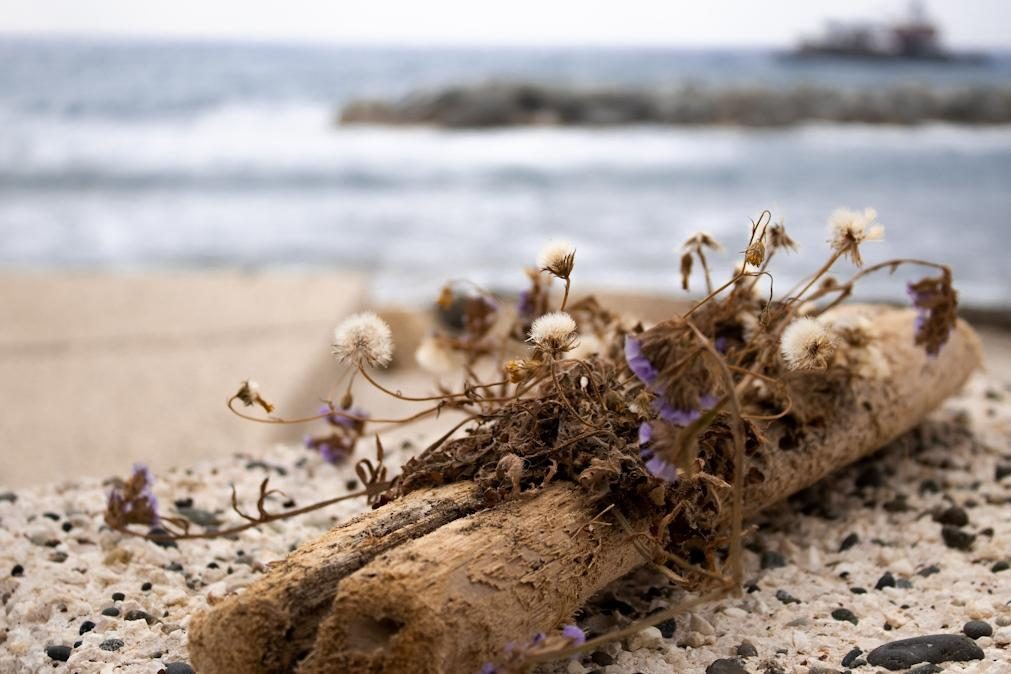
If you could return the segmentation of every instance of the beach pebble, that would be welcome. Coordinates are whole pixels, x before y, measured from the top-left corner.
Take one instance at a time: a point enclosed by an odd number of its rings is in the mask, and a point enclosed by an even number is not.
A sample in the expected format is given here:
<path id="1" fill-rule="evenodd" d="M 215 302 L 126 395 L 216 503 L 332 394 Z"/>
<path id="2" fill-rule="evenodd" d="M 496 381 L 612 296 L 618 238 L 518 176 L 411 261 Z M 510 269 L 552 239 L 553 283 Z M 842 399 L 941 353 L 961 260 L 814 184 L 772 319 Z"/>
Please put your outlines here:
<path id="1" fill-rule="evenodd" d="M 844 608 L 839 608 L 832 611 L 831 615 L 834 620 L 850 622 L 854 625 L 857 625 L 859 621 L 857 617 L 850 609 Z"/>
<path id="2" fill-rule="evenodd" d="M 713 661 L 705 670 L 706 674 L 748 674 L 748 672 L 738 660 L 730 658 L 724 658 Z"/>
<path id="3" fill-rule="evenodd" d="M 967 512 L 962 508 L 958 506 L 951 506 L 941 511 L 933 516 L 933 520 L 944 525 L 949 525 L 957 527 L 961 527 L 966 526 L 969 522 L 969 518 Z"/>
<path id="4" fill-rule="evenodd" d="M 125 643 L 122 639 L 112 638 L 106 640 L 99 644 L 99 649 L 112 652 L 117 651 L 125 645 Z"/>
<path id="5" fill-rule="evenodd" d="M 993 627 L 987 622 L 979 620 L 973 620 L 966 623 L 963 627 L 963 633 L 968 637 L 975 640 L 981 637 L 988 637 L 993 635 Z"/>
<path id="6" fill-rule="evenodd" d="M 886 571 L 878 580 L 875 585 L 875 590 L 881 590 L 887 587 L 896 587 L 896 581 L 893 575 L 890 571 Z"/>
<path id="7" fill-rule="evenodd" d="M 174 662 L 170 663 L 166 663 L 164 670 L 165 670 L 165 674 L 195 674 L 194 670 L 187 662 Z"/>
<path id="8" fill-rule="evenodd" d="M 736 651 L 737 656 L 741 658 L 745 658 L 757 657 L 758 653 L 757 648 L 749 641 L 746 640 L 737 646 Z"/>
<path id="9" fill-rule="evenodd" d="M 669 639 L 673 637 L 676 631 L 677 626 L 675 618 L 671 618 L 661 622 L 656 625 L 665 639 Z"/>
<path id="10" fill-rule="evenodd" d="M 715 629 L 712 624 L 697 614 L 692 614 L 690 619 L 689 626 L 691 630 L 707 636 L 715 634 Z"/>
<path id="11" fill-rule="evenodd" d="M 51 645 L 46 647 L 45 652 L 51 660 L 65 662 L 70 658 L 72 651 L 72 647 L 64 645 Z"/>
<path id="12" fill-rule="evenodd" d="M 1002 627 L 995 631 L 992 638 L 995 644 L 1002 647 L 1011 645 L 1011 627 Z"/>
<path id="13" fill-rule="evenodd" d="M 889 642 L 874 649 L 867 655 L 867 660 L 870 664 L 894 671 L 909 668 L 919 663 L 926 662 L 937 664 L 947 662 L 957 662 L 982 659 L 984 655 L 983 651 L 971 640 L 961 635 L 942 634 L 916 637 Z"/>
<path id="14" fill-rule="evenodd" d="M 645 648 L 655 649 L 656 648 L 662 648 L 665 644 L 663 636 L 659 629 L 655 627 L 648 627 L 630 636 L 627 641 L 628 650 L 633 651 Z"/>
<path id="15" fill-rule="evenodd" d="M 844 656 L 841 662 L 841 666 L 848 668 L 854 666 L 856 661 L 864 652 L 859 648 L 853 648 Z"/>
<path id="16" fill-rule="evenodd" d="M 950 548 L 966 551 L 970 550 L 976 538 L 976 535 L 953 526 L 945 524 L 942 528 L 942 537 L 946 546 Z"/>

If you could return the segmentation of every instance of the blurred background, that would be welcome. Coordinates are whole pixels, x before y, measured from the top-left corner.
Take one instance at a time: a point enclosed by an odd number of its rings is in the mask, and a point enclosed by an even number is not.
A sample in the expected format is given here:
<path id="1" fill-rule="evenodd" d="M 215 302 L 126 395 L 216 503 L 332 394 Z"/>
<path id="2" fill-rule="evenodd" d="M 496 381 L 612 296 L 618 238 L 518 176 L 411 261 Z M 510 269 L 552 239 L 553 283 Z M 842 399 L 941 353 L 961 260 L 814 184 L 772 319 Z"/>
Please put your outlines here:
<path id="1" fill-rule="evenodd" d="M 507 293 L 523 287 L 523 270 L 547 237 L 564 236 L 578 244 L 578 287 L 642 295 L 642 311 L 661 314 L 678 298 L 677 252 L 682 240 L 700 228 L 727 244 L 724 270 L 745 241 L 750 220 L 768 208 L 801 245 L 801 252 L 778 262 L 777 283 L 785 288 L 824 258 L 827 216 L 836 208 L 874 206 L 887 230 L 886 241 L 868 248 L 867 258 L 922 257 L 952 264 L 963 301 L 1000 323 L 1011 303 L 1007 213 L 1011 213 L 1011 5 L 1003 0 L 706 2 L 513 2 L 496 5 L 450 0 L 354 3 L 133 2 L 126 0 L 3 0 L 0 14 L 0 487 L 122 471 L 134 457 L 164 466 L 292 439 L 228 417 L 222 403 L 242 378 L 253 376 L 288 410 L 328 396 L 337 369 L 326 352 L 333 324 L 359 306 L 385 306 L 403 335 L 424 333 L 411 309 L 428 306 L 447 277 L 466 277 Z M 903 280 L 883 276 L 865 285 L 866 298 L 903 301 Z M 401 349 L 401 364 L 410 363 L 410 338 Z"/>

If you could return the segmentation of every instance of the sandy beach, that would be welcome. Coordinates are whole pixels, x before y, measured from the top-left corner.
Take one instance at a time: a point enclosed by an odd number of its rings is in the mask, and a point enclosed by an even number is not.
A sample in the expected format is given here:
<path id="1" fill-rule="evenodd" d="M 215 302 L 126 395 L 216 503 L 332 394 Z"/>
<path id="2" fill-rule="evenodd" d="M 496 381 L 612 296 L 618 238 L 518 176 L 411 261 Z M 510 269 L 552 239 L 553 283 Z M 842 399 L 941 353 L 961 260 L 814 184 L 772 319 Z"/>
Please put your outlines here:
<path id="1" fill-rule="evenodd" d="M 177 277 L 6 277 L 0 284 L 4 313 L 19 317 L 0 333 L 0 366 L 6 423 L 0 495 L 0 588 L 6 608 L 0 615 L 0 670 L 14 673 L 49 671 L 65 653 L 69 672 L 189 672 L 185 633 L 192 614 L 227 593 L 240 591 L 287 551 L 364 508 L 355 500 L 291 521 L 277 522 L 229 540 L 191 541 L 167 548 L 110 532 L 100 524 L 108 476 L 125 474 L 134 459 L 154 466 L 156 494 L 166 511 L 200 521 L 228 521 L 230 484 L 248 501 L 264 476 L 285 493 L 267 501 L 272 510 L 292 508 L 357 487 L 352 468 L 328 465 L 291 436 L 232 418 L 221 404 L 239 379 L 255 374 L 282 407 L 311 410 L 333 385 L 334 370 L 327 346 L 334 321 L 367 302 L 367 282 L 354 276 L 202 274 Z M 1011 530 L 1006 512 L 1011 493 L 1011 337 L 999 330 L 982 328 L 988 369 L 922 426 L 865 462 L 852 466 L 758 520 L 746 559 L 746 592 L 587 656 L 542 671 L 613 674 L 722 671 L 713 664 L 742 654 L 746 672 L 813 674 L 857 668 L 869 649 L 897 639 L 939 633 L 958 634 L 971 619 L 987 622 L 992 634 L 976 639 L 984 659 L 945 665 L 945 672 L 986 674 L 1007 672 L 1011 642 L 1011 606 L 1005 579 Z M 640 576 L 607 589 L 576 618 L 590 632 L 604 631 L 677 600 L 658 578 Z M 431 381 L 410 366 L 411 345 L 426 330 L 423 314 L 387 311 L 403 341 L 399 362 L 385 382 L 409 390 L 423 390 Z M 416 452 L 434 428 L 423 425 L 383 437 L 394 467 Z M 946 542 L 939 521 L 954 507 L 969 520 L 959 528 L 972 540 L 963 549 Z M 621 302 L 641 314 L 669 312 L 667 302 L 640 298 Z M 390 405 L 363 393 L 361 403 L 372 410 Z"/>

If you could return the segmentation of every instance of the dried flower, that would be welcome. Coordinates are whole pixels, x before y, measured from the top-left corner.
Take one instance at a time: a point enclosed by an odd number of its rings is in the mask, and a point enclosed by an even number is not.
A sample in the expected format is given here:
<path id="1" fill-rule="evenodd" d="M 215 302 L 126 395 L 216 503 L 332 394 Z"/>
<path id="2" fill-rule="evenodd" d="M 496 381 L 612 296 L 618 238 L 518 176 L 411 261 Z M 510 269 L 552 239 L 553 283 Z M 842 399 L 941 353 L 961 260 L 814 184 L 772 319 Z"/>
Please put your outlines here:
<path id="1" fill-rule="evenodd" d="M 639 339 L 631 335 L 626 335 L 624 345 L 624 351 L 626 362 L 629 368 L 638 379 L 648 386 L 652 386 L 656 380 L 658 375 L 658 371 L 652 364 L 643 352 L 641 342 Z"/>
<path id="2" fill-rule="evenodd" d="M 676 481 L 678 474 L 676 466 L 658 456 L 650 446 L 653 438 L 652 426 L 650 422 L 645 422 L 640 425 L 639 434 L 640 457 L 643 461 L 645 467 L 650 474 L 663 480 L 670 482 Z"/>
<path id="3" fill-rule="evenodd" d="M 505 362 L 504 369 L 507 377 L 511 383 L 522 383 L 531 377 L 542 365 L 541 361 L 522 359 L 513 359 Z"/>
<path id="4" fill-rule="evenodd" d="M 683 247 L 685 250 L 698 251 L 705 247 L 718 252 L 723 250 L 723 247 L 716 239 L 706 232 L 700 231 L 691 236 L 684 242 Z"/>
<path id="5" fill-rule="evenodd" d="M 386 367 L 392 359 L 393 349 L 392 333 L 388 324 L 372 312 L 362 312 L 348 317 L 335 328 L 335 340 L 332 346 L 332 352 L 339 362 L 359 367 L 365 365 Z"/>
<path id="6" fill-rule="evenodd" d="M 836 339 L 832 332 L 819 320 L 810 318 L 798 318 L 785 328 L 781 337 L 780 346 L 781 354 L 788 367 L 793 370 L 824 369 L 836 348 Z"/>
<path id="7" fill-rule="evenodd" d="M 530 330 L 529 340 L 531 341 L 548 354 L 557 355 L 569 350 L 574 346 L 576 338 L 576 324 L 569 314 L 562 312 L 553 312 L 541 316 L 534 321 Z"/>
<path id="8" fill-rule="evenodd" d="M 888 377 L 892 369 L 877 343 L 879 333 L 873 322 L 864 315 L 857 313 L 845 313 L 840 315 L 834 314 L 823 317 L 824 321 L 845 345 L 844 355 L 850 370 L 857 376 L 866 379 L 879 380 Z"/>
<path id="9" fill-rule="evenodd" d="M 567 358 L 576 360 L 580 360 L 588 358 L 594 355 L 600 354 L 605 352 L 605 346 L 600 339 L 592 335 L 581 336 L 579 341 L 568 354 Z"/>
<path id="10" fill-rule="evenodd" d="M 916 324 L 915 344 L 924 346 L 928 355 L 936 356 L 949 337 L 957 322 L 957 293 L 953 288 L 950 270 L 945 268 L 940 276 L 925 278 L 908 285 L 908 292 L 912 301 L 918 312 Z"/>
<path id="11" fill-rule="evenodd" d="M 562 240 L 555 240 L 548 243 L 541 251 L 538 257 L 538 265 L 542 271 L 546 271 L 561 279 L 568 279 L 573 271 L 576 249 L 570 242 Z"/>
<path id="12" fill-rule="evenodd" d="M 745 251 L 745 263 L 753 267 L 760 267 L 765 259 L 765 244 L 760 240 L 755 240 Z"/>
<path id="13" fill-rule="evenodd" d="M 571 645 L 582 645 L 586 640 L 586 636 L 583 630 L 575 625 L 565 625 L 562 630 L 562 635 L 569 641 Z"/>
<path id="14" fill-rule="evenodd" d="M 881 240 L 884 235 L 884 227 L 876 223 L 877 213 L 873 208 L 867 208 L 861 213 L 844 209 L 837 209 L 832 215 L 829 222 L 830 234 L 829 242 L 835 252 L 849 257 L 854 264 L 859 267 L 863 264 L 859 246 L 866 241 Z"/>
<path id="15" fill-rule="evenodd" d="M 336 409 L 327 404 L 320 408 L 320 413 L 332 428 L 332 432 L 324 436 L 314 437 L 308 435 L 304 437 L 304 444 L 307 449 L 318 451 L 325 461 L 332 464 L 342 463 L 353 454 L 357 442 L 363 435 L 368 415 L 367 411 L 357 408 L 348 408 Z"/>
<path id="16" fill-rule="evenodd" d="M 424 337 L 415 353 L 415 360 L 422 369 L 434 375 L 442 375 L 453 371 L 459 366 L 459 362 L 452 351 L 444 344 L 443 340 L 436 336 Z"/>
<path id="17" fill-rule="evenodd" d="M 244 380 L 241 384 L 234 397 L 240 400 L 246 406 L 258 405 L 266 411 L 269 415 L 275 407 L 260 395 L 259 386 L 255 381 L 249 380 Z"/>
<path id="18" fill-rule="evenodd" d="M 112 528 L 121 528 L 128 524 L 140 524 L 155 527 L 161 522 L 158 510 L 158 502 L 152 490 L 153 476 L 145 464 L 137 463 L 133 467 L 131 476 L 123 483 L 113 487 L 109 495 L 104 519 Z"/>
<path id="19" fill-rule="evenodd" d="M 693 267 L 694 259 L 692 252 L 684 252 L 681 257 L 680 262 L 680 271 L 682 284 L 682 288 L 685 292 L 689 290 L 689 281 Z"/>
<path id="20" fill-rule="evenodd" d="M 787 233 L 783 224 L 779 223 L 769 227 L 768 234 L 769 244 L 774 250 L 779 249 L 786 249 L 792 251 L 796 251 L 796 244 Z"/>

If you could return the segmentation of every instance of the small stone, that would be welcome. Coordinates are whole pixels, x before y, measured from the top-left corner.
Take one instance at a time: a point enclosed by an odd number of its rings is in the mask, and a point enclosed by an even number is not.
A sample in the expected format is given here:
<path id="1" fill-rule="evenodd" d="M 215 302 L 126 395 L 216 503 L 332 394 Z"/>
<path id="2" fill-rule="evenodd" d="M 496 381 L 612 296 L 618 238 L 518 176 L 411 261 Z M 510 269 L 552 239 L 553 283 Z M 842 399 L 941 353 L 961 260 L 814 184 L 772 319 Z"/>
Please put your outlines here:
<path id="1" fill-rule="evenodd" d="M 851 593 L 859 595 L 865 594 L 868 592 L 865 588 L 856 586 L 858 587 L 851 587 L 850 590 Z"/>
<path id="2" fill-rule="evenodd" d="M 853 625 L 857 625 L 859 621 L 856 615 L 850 610 L 846 608 L 837 608 L 831 612 L 832 618 L 838 621 L 846 621 L 852 623 Z"/>
<path id="3" fill-rule="evenodd" d="M 966 526 L 969 522 L 969 518 L 967 513 L 963 508 L 956 506 L 951 506 L 933 516 L 934 521 L 945 525 L 949 525 L 957 527 L 961 527 Z"/>
<path id="4" fill-rule="evenodd" d="M 165 674 L 195 674 L 193 669 L 187 662 L 173 662 L 171 663 L 166 663 L 165 668 Z"/>
<path id="5" fill-rule="evenodd" d="M 15 564 L 12 568 L 10 574 L 13 577 L 20 577 L 24 575 L 24 567 L 20 564 Z"/>
<path id="6" fill-rule="evenodd" d="M 153 586 L 151 582 L 144 582 L 141 586 L 141 591 L 142 591 L 146 592 L 151 590 Z"/>
<path id="7" fill-rule="evenodd" d="M 723 610 L 723 614 L 726 616 L 739 619 L 745 618 L 750 614 L 746 611 L 738 607 L 728 607 Z"/>
<path id="8" fill-rule="evenodd" d="M 706 674 L 748 674 L 747 670 L 736 659 L 728 658 L 721 658 L 713 661 L 705 670 Z"/>
<path id="9" fill-rule="evenodd" d="M 168 539 L 160 539 L 158 540 L 149 541 L 156 545 L 167 549 L 170 548 L 178 548 L 177 544 L 174 540 Z M 163 528 L 159 527 L 154 527 L 149 530 L 148 534 L 155 536 L 165 536 L 169 535 L 169 532 Z"/>
<path id="10" fill-rule="evenodd" d="M 615 660 L 611 655 L 604 651 L 595 651 L 591 656 L 591 661 L 595 664 L 601 666 L 608 666 L 614 664 Z"/>
<path id="11" fill-rule="evenodd" d="M 736 651 L 737 656 L 741 658 L 749 658 L 758 656 L 757 648 L 749 641 L 746 640 L 737 646 Z"/>
<path id="12" fill-rule="evenodd" d="M 72 530 L 74 525 L 70 522 L 64 522 L 61 526 L 62 531 L 66 533 L 68 533 Z"/>
<path id="13" fill-rule="evenodd" d="M 871 464 L 862 470 L 855 479 L 855 485 L 859 488 L 882 487 L 885 481 L 884 476 L 881 470 L 877 465 Z"/>
<path id="14" fill-rule="evenodd" d="M 79 635 L 82 635 L 93 630 L 97 624 L 89 620 L 84 620 L 86 621 L 82 622 L 79 628 Z"/>
<path id="15" fill-rule="evenodd" d="M 775 594 L 776 599 L 778 599 L 782 603 L 786 605 L 791 604 L 798 604 L 803 603 L 788 592 L 784 590 L 778 590 Z"/>
<path id="16" fill-rule="evenodd" d="M 837 670 L 833 669 L 819 666 L 811 666 L 808 670 L 808 674 L 842 674 Z"/>
<path id="17" fill-rule="evenodd" d="M 217 527 L 222 523 L 215 513 L 202 509 L 190 507 L 176 507 L 179 514 L 195 524 L 205 527 Z"/>
<path id="18" fill-rule="evenodd" d="M 174 505 L 177 509 L 188 508 L 192 508 L 194 503 L 192 497 L 185 497 L 187 498 L 177 499 L 174 501 Z"/>
<path id="19" fill-rule="evenodd" d="M 896 587 L 896 581 L 894 577 L 891 572 L 886 571 L 879 579 L 875 585 L 875 590 L 881 590 L 887 587 Z"/>
<path id="20" fill-rule="evenodd" d="M 946 546 L 950 548 L 966 551 L 971 549 L 973 542 L 975 541 L 976 535 L 953 526 L 945 524 L 942 528 L 942 537 Z"/>
<path id="21" fill-rule="evenodd" d="M 1011 566 L 1008 561 L 1002 560 L 992 565 L 990 570 L 994 573 L 997 573 L 1008 570 Z"/>
<path id="22" fill-rule="evenodd" d="M 706 636 L 710 636 L 715 634 L 715 629 L 713 625 L 697 614 L 692 614 L 690 618 L 689 625 L 690 630 L 697 632 Z"/>
<path id="23" fill-rule="evenodd" d="M 673 637 L 676 631 L 677 626 L 675 618 L 670 618 L 656 625 L 665 639 L 669 639 Z"/>
<path id="24" fill-rule="evenodd" d="M 630 636 L 627 641 L 628 649 L 634 651 L 646 648 L 655 649 L 664 647 L 663 637 L 659 629 L 655 627 L 648 627 Z"/>
<path id="25" fill-rule="evenodd" d="M 104 608 L 101 612 L 102 615 L 112 617 L 116 617 L 120 615 L 120 611 L 118 607 L 110 607 Z"/>
<path id="26" fill-rule="evenodd" d="M 72 647 L 64 645 L 51 645 L 46 647 L 45 651 L 49 658 L 56 661 L 64 662 L 68 661 L 72 652 Z"/>
<path id="27" fill-rule="evenodd" d="M 841 662 L 841 666 L 848 668 L 854 666 L 854 663 L 863 653 L 862 649 L 854 647 L 843 658 Z"/>
<path id="28" fill-rule="evenodd" d="M 858 534 L 854 532 L 845 537 L 840 544 L 839 548 L 839 552 L 845 551 L 851 548 L 858 543 L 860 539 Z"/>
<path id="29" fill-rule="evenodd" d="M 115 638 L 110 638 L 100 643 L 99 647 L 101 650 L 113 652 L 117 651 L 125 645 L 123 640 Z"/>
<path id="30" fill-rule="evenodd" d="M 140 620 L 144 620 L 149 624 L 155 622 L 155 618 L 147 612 L 137 609 L 128 611 L 123 618 L 128 621 Z"/>
<path id="31" fill-rule="evenodd" d="M 1011 474 L 1011 463 L 1006 465 L 1000 465 L 996 466 L 995 471 L 995 480 L 999 482 L 1005 477 Z"/>
<path id="32" fill-rule="evenodd" d="M 785 567 L 787 563 L 785 557 L 780 553 L 772 551 L 766 551 L 762 553 L 760 564 L 762 569 L 767 569 Z"/>
<path id="33" fill-rule="evenodd" d="M 15 493 L 9 491 L 0 493 L 0 502 L 5 502 L 15 503 L 18 497 Z"/>
<path id="34" fill-rule="evenodd" d="M 943 671 L 943 669 L 937 665 L 928 663 L 914 667 L 907 672 L 907 674 L 936 674 Z"/>
<path id="35" fill-rule="evenodd" d="M 973 641 L 961 635 L 942 634 L 917 637 L 890 642 L 877 647 L 868 654 L 867 660 L 871 665 L 880 666 L 893 671 L 909 668 L 919 663 L 926 662 L 936 664 L 953 661 L 958 662 L 983 659 L 984 653 Z"/>
<path id="36" fill-rule="evenodd" d="M 125 598 L 125 594 L 121 592 L 114 592 L 112 595 L 112 600 L 115 601 L 123 601 Z"/>
<path id="37" fill-rule="evenodd" d="M 975 640 L 984 637 L 992 636 L 993 632 L 992 626 L 987 622 L 980 620 L 971 620 L 963 626 L 963 633 L 968 637 Z"/>
<path id="38" fill-rule="evenodd" d="M 922 577 L 928 577 L 935 574 L 940 573 L 940 568 L 936 565 L 932 564 L 920 570 L 917 574 Z"/>

